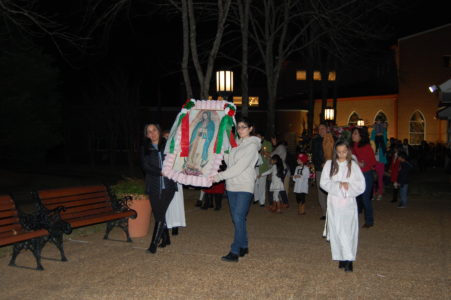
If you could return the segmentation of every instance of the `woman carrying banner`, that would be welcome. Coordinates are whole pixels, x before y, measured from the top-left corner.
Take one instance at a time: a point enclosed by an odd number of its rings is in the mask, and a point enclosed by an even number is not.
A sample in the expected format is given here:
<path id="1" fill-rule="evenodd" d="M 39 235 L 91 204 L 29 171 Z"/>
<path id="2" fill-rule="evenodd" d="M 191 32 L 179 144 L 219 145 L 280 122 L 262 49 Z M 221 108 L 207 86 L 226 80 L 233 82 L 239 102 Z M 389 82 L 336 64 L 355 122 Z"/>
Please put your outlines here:
<path id="1" fill-rule="evenodd" d="M 142 167 L 145 173 L 145 180 L 146 192 L 149 196 L 155 221 L 155 225 L 150 245 L 148 249 L 149 253 L 155 253 L 161 239 L 165 240 L 164 244 L 169 245 L 169 233 L 166 225 L 165 216 L 167 209 L 177 190 L 177 184 L 161 174 L 162 166 L 164 155 L 165 139 L 162 137 L 160 127 L 156 124 L 147 124 L 144 128 L 144 143 L 141 149 L 141 161 Z"/>
<path id="2" fill-rule="evenodd" d="M 235 230 L 233 243 L 231 245 L 231 250 L 227 255 L 222 257 L 222 260 L 229 262 L 238 262 L 239 258 L 248 254 L 248 241 L 246 224 L 246 220 L 253 194 L 256 177 L 255 166 L 258 159 L 258 155 L 261 145 L 261 140 L 257 137 L 253 135 L 254 127 L 250 120 L 246 118 L 241 118 L 237 124 L 237 129 L 239 137 L 238 146 L 231 149 L 229 154 L 225 154 L 224 160 L 227 165 L 227 169 L 223 172 L 221 172 L 211 178 L 213 182 L 226 181 L 226 187 L 231 215 Z"/>

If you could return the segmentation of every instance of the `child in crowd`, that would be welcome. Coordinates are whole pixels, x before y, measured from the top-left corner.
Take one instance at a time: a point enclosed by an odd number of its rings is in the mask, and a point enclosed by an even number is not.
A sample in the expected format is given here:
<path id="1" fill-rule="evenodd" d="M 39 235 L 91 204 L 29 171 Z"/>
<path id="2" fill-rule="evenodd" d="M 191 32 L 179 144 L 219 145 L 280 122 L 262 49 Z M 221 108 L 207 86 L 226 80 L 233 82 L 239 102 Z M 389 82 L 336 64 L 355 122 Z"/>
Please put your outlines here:
<path id="1" fill-rule="evenodd" d="M 398 208 L 404 208 L 407 206 L 408 196 L 407 198 L 408 189 L 408 185 L 410 180 L 409 176 L 412 169 L 412 165 L 408 162 L 407 158 L 408 156 L 406 152 L 402 151 L 401 150 L 398 154 L 398 159 L 400 163 L 399 173 L 398 174 L 397 182 L 399 186 L 400 198 L 400 202 L 398 206 Z"/>
<path id="2" fill-rule="evenodd" d="M 221 209 L 222 205 L 222 198 L 225 191 L 225 181 L 222 181 L 215 183 L 209 188 L 201 190 L 204 192 L 204 201 L 202 207 L 201 205 L 201 209 L 205 209 L 212 208 L 213 206 L 213 201 L 214 203 L 214 210 L 217 211 Z M 223 172 L 227 167 L 224 161 L 223 160 L 218 172 Z"/>
<path id="3" fill-rule="evenodd" d="M 374 134 L 374 140 L 376 148 L 376 152 L 380 149 L 383 151 L 382 155 L 385 155 L 386 150 L 385 143 L 386 145 L 387 135 L 387 123 L 382 121 L 381 117 L 377 117 L 375 122 L 373 126 L 373 130 L 372 134 Z"/>
<path id="4" fill-rule="evenodd" d="M 273 199 L 274 205 L 270 209 L 271 211 L 281 213 L 281 204 L 279 198 L 279 193 L 285 192 L 283 181 L 286 174 L 286 170 L 285 170 L 283 162 L 279 155 L 276 154 L 271 157 L 271 162 L 272 166 L 271 169 L 259 175 L 260 176 L 266 176 L 271 174 L 271 180 L 270 191 L 273 192 Z"/>
<path id="5" fill-rule="evenodd" d="M 391 201 L 393 203 L 397 202 L 399 189 L 398 177 L 399 173 L 400 165 L 400 160 L 398 159 L 399 147 L 396 145 L 394 145 L 393 148 L 392 160 L 390 166 L 389 172 L 390 176 L 390 179 L 393 185 L 393 197 Z"/>
<path id="6" fill-rule="evenodd" d="M 307 165 L 308 161 L 308 157 L 305 153 L 298 154 L 297 161 L 298 165 L 294 171 L 293 180 L 295 183 L 294 188 L 294 192 L 296 196 L 296 200 L 298 204 L 298 215 L 305 215 L 305 198 L 308 193 L 308 189 L 310 173 L 309 166 Z"/>
<path id="7" fill-rule="evenodd" d="M 353 262 L 356 258 L 358 239 L 358 215 L 356 197 L 364 192 L 366 186 L 364 176 L 358 163 L 353 160 L 350 147 L 347 142 L 339 140 L 335 145 L 333 159 L 326 161 L 320 179 L 320 186 L 328 193 L 327 198 L 326 238 L 330 241 L 332 256 L 333 260 L 339 261 L 339 268 L 343 268 L 345 272 L 353 272 Z"/>

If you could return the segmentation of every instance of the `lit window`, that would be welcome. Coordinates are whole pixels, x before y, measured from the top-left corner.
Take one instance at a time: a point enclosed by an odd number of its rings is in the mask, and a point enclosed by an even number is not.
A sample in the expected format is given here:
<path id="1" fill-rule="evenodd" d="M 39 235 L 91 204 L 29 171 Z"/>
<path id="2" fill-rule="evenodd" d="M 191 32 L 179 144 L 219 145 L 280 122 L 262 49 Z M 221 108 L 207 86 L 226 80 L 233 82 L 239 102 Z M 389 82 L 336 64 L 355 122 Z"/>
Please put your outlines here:
<path id="1" fill-rule="evenodd" d="M 259 104 L 259 97 L 255 96 L 249 96 L 249 106 L 258 106 Z M 242 97 L 240 96 L 234 96 L 233 99 L 233 103 L 238 106 L 242 105 Z"/>
<path id="2" fill-rule="evenodd" d="M 413 145 L 419 145 L 424 140 L 425 126 L 425 120 L 423 114 L 419 111 L 415 111 L 409 121 L 409 136 L 410 144 Z"/>
<path id="3" fill-rule="evenodd" d="M 387 117 L 383 111 L 379 111 L 375 117 L 374 119 L 374 123 L 379 119 L 382 123 L 386 123 L 388 119 L 387 118 Z"/>
<path id="4" fill-rule="evenodd" d="M 313 77 L 315 81 L 320 81 L 321 79 L 321 75 L 320 71 L 314 71 L 314 75 Z"/>
<path id="5" fill-rule="evenodd" d="M 296 73 L 296 80 L 306 80 L 307 77 L 306 72 L 305 70 L 297 70 Z M 334 71 L 330 71 L 328 74 L 328 81 L 335 81 L 336 79 L 336 72 Z M 313 79 L 316 81 L 320 81 L 322 77 L 321 76 L 321 72 L 319 71 L 314 71 L 313 75 Z"/>
<path id="6" fill-rule="evenodd" d="M 348 120 L 348 126 L 357 126 L 357 122 L 358 122 L 360 118 L 358 114 L 355 112 L 353 112 L 350 116 Z"/>
<path id="7" fill-rule="evenodd" d="M 328 81 L 335 81 L 336 79 L 336 73 L 335 71 L 331 71 L 330 73 L 329 71 L 328 77 Z"/>
<path id="8" fill-rule="evenodd" d="M 296 80 L 306 80 L 306 71 L 304 70 L 300 70 L 296 71 Z"/>

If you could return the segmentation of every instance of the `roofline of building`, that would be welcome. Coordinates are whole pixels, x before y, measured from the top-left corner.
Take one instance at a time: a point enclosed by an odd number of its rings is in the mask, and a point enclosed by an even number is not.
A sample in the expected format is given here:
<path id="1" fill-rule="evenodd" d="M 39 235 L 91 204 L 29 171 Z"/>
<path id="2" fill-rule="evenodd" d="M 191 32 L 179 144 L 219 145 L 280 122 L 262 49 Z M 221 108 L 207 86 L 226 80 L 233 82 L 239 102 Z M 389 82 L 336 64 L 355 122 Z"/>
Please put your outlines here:
<path id="1" fill-rule="evenodd" d="M 374 100 L 387 99 L 391 99 L 395 100 L 398 98 L 398 94 L 388 94 L 384 95 L 367 96 L 347 97 L 337 98 L 337 102 L 352 101 L 357 101 Z M 328 98 L 327 101 L 328 102 L 332 102 L 333 100 L 332 98 Z M 315 102 L 320 102 L 323 100 L 321 99 L 315 99 Z"/>
<path id="2" fill-rule="evenodd" d="M 409 39 L 415 37 L 432 32 L 438 30 L 439 30 L 446 27 L 451 26 L 451 23 L 449 23 L 441 26 L 437 27 L 427 30 L 413 34 L 403 37 L 399 38 L 398 41 Z"/>

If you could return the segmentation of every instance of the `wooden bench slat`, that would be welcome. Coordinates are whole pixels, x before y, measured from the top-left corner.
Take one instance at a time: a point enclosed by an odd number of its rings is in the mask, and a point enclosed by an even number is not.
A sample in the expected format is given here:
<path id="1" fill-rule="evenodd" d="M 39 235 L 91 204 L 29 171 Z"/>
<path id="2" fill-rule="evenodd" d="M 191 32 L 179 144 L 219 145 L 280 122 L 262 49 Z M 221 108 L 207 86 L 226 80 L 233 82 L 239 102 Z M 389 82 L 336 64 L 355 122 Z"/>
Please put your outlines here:
<path id="1" fill-rule="evenodd" d="M 0 232 L 4 232 L 13 231 L 18 231 L 22 230 L 23 227 L 18 223 L 14 224 L 11 224 L 3 226 L 0 226 Z"/>
<path id="2" fill-rule="evenodd" d="M 63 188 L 56 189 L 42 190 L 38 192 L 41 199 L 53 198 L 57 198 L 74 195 L 80 194 L 93 193 L 99 192 L 106 191 L 106 187 L 104 186 L 98 185 L 96 186 L 83 186 L 79 187 Z"/>
<path id="3" fill-rule="evenodd" d="M 50 205 L 46 204 L 47 209 L 52 209 L 61 206 L 65 207 L 66 209 L 70 209 L 74 207 L 92 205 L 103 203 L 108 206 L 109 200 L 108 202 L 105 198 L 101 198 L 97 197 L 98 198 L 93 198 L 82 200 L 69 202 L 59 203 L 55 203 Z"/>
<path id="4" fill-rule="evenodd" d="M 132 216 L 135 214 L 133 211 L 128 211 L 124 212 L 113 214 L 100 215 L 96 217 L 82 218 L 75 219 L 71 221 L 70 222 L 71 226 L 75 228 L 79 227 L 101 223 L 118 219 L 120 219 Z"/>
<path id="5" fill-rule="evenodd" d="M 12 199 L 2 199 L 4 200 L 0 200 L 0 208 L 5 207 L 15 207 L 14 202 L 13 203 Z"/>
<path id="6" fill-rule="evenodd" d="M 12 199 L 9 195 L 0 195 L 0 203 L 5 203 L 10 202 L 14 203 Z"/>
<path id="7" fill-rule="evenodd" d="M 39 230 L 33 231 L 18 231 L 17 234 L 13 234 L 12 232 L 7 235 L 4 233 L 0 233 L 0 246 L 4 246 L 31 239 L 48 235 L 49 234 L 47 230 L 43 229 Z"/>
<path id="8" fill-rule="evenodd" d="M 88 211 L 92 211 L 98 209 L 106 209 L 110 211 L 113 211 L 111 207 L 108 203 L 104 202 L 102 203 L 98 203 L 89 205 L 67 208 L 66 211 L 62 212 L 61 213 L 62 218 L 65 219 L 67 214 L 71 214 L 75 215 L 77 214 L 81 214 Z"/>
<path id="9" fill-rule="evenodd" d="M 73 201 L 76 201 L 88 199 L 93 199 L 98 198 L 109 199 L 109 196 L 104 192 L 97 192 L 99 193 L 95 193 L 81 194 L 69 196 L 59 197 L 48 198 L 42 199 L 41 197 L 41 201 L 45 206 L 49 205 L 63 203 L 69 203 Z"/>
<path id="10" fill-rule="evenodd" d="M 102 208 L 95 209 L 91 210 L 87 210 L 82 212 L 73 213 L 75 214 L 69 213 L 65 213 L 63 219 L 64 220 L 70 222 L 70 220 L 83 217 L 92 216 L 96 216 L 96 215 L 105 213 L 114 214 L 114 212 L 112 212 L 112 210 L 107 207 L 104 207 Z"/>
<path id="11" fill-rule="evenodd" d="M 20 222 L 20 219 L 18 217 L 14 216 L 15 217 L 10 217 L 2 219 L 0 219 L 0 225 L 2 225 L 18 223 Z"/>
<path id="12" fill-rule="evenodd" d="M 17 216 L 18 215 L 16 211 L 14 210 L 10 210 L 6 211 L 1 211 L 0 214 L 0 218 L 4 218 L 13 216 Z"/>

